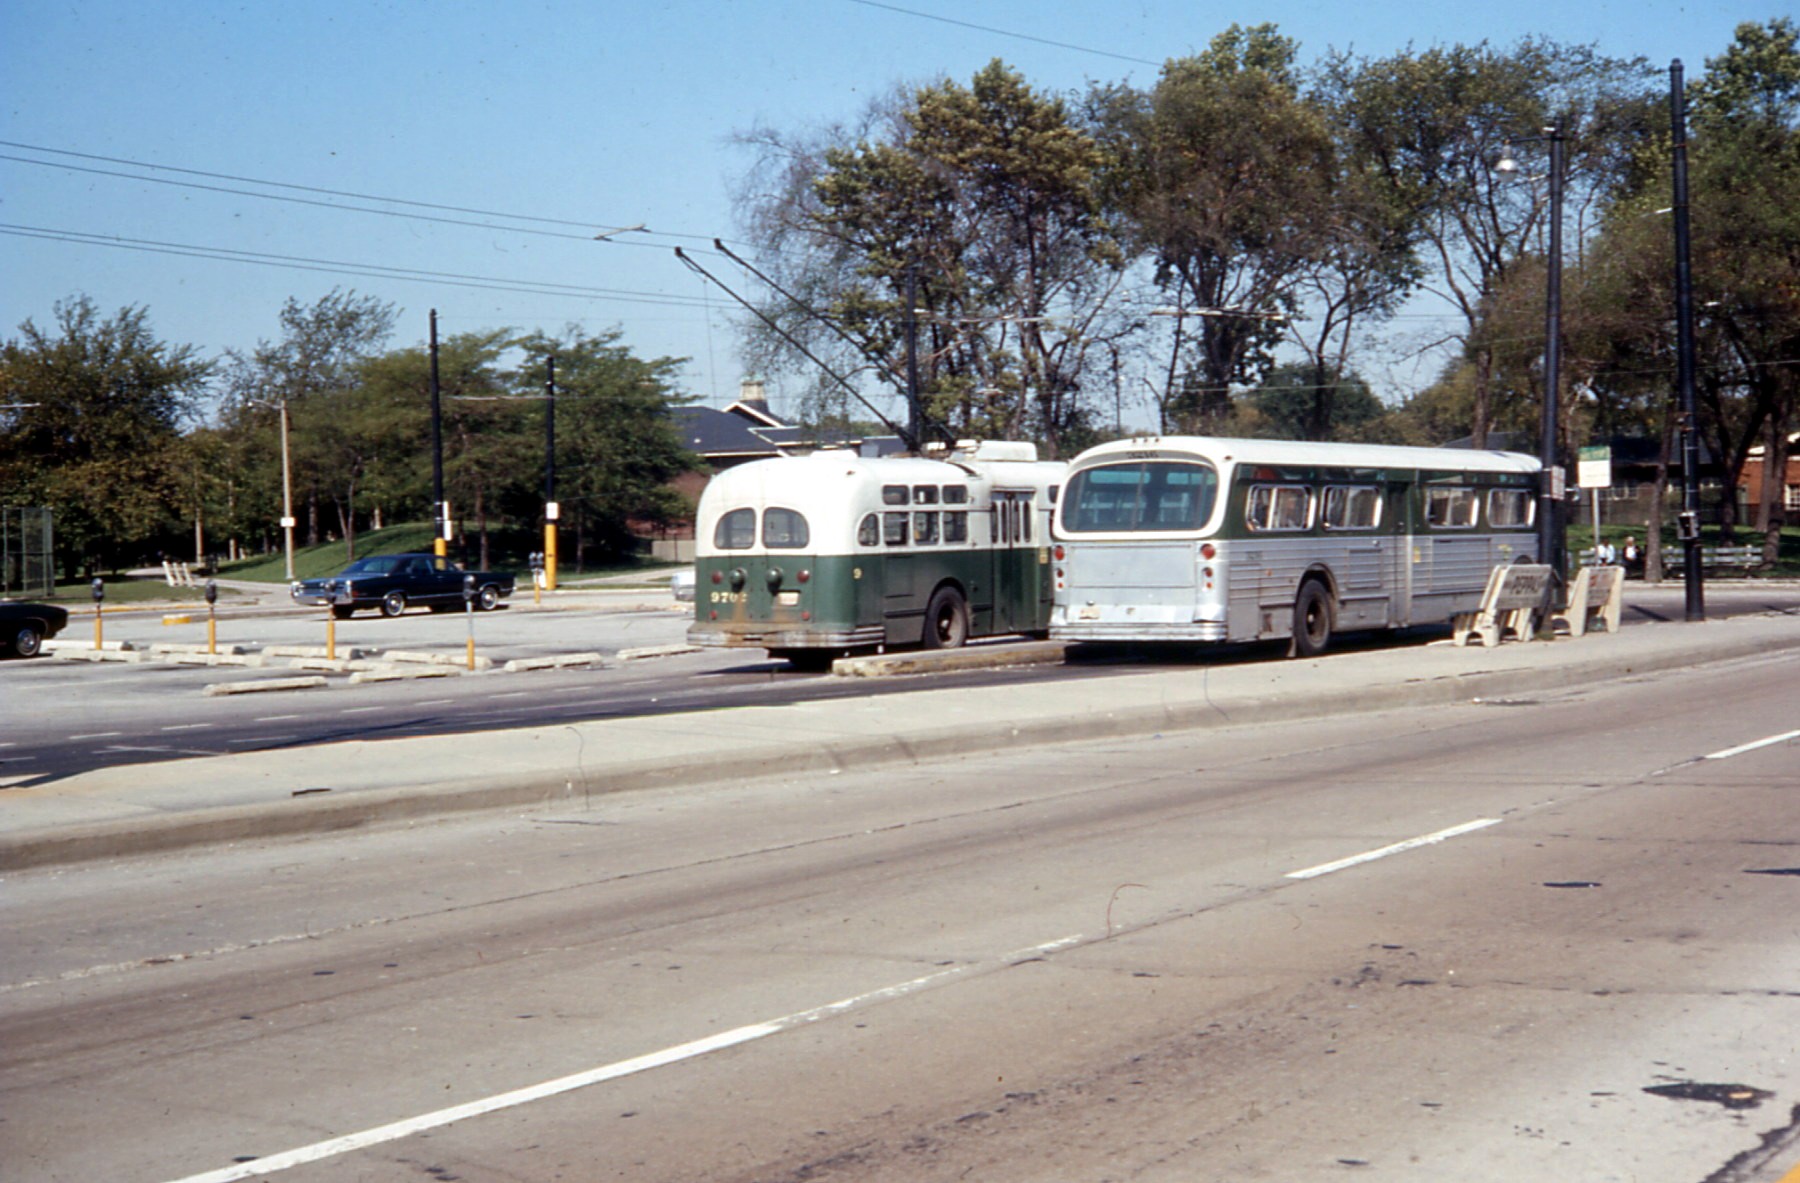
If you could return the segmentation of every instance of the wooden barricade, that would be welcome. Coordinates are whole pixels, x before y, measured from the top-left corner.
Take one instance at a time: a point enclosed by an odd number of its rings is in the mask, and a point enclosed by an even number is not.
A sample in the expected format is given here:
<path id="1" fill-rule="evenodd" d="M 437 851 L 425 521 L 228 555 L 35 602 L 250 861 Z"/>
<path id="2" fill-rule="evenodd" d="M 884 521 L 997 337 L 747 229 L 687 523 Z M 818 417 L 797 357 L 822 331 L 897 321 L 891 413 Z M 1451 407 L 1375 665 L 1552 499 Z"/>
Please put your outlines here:
<path id="1" fill-rule="evenodd" d="M 1624 581 L 1624 568 L 1617 566 L 1583 567 L 1571 588 L 1567 610 L 1555 615 L 1551 624 L 1561 623 L 1567 626 L 1570 637 L 1582 637 L 1592 624 L 1603 624 L 1609 633 L 1618 631 Z"/>
<path id="2" fill-rule="evenodd" d="M 1517 564 L 1495 567 L 1491 572 L 1480 607 L 1476 612 L 1457 614 L 1453 619 L 1453 642 L 1459 646 L 1466 646 L 1472 637 L 1478 639 L 1487 647 L 1497 646 L 1510 636 L 1522 641 L 1532 640 L 1535 630 L 1535 619 L 1543 605 L 1551 585 L 1551 568 L 1546 565 Z"/>

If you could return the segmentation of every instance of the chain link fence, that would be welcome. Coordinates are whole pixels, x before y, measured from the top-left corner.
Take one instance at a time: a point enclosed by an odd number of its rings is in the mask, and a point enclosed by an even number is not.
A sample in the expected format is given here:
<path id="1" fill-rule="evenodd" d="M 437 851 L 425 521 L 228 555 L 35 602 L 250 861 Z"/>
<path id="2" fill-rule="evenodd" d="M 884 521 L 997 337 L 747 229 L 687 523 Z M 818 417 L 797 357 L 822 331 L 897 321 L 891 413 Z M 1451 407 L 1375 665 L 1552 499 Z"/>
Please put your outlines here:
<path id="1" fill-rule="evenodd" d="M 0 594 L 45 597 L 53 595 L 55 572 L 53 544 L 53 513 L 47 507 L 0 507 Z"/>

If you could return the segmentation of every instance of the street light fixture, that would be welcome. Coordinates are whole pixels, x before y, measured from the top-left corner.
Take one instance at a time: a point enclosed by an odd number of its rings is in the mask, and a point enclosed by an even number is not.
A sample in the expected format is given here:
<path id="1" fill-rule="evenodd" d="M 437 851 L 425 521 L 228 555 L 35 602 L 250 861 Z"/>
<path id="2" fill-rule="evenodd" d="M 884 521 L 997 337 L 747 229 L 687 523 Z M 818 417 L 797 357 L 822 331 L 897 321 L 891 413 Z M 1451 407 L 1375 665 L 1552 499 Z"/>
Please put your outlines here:
<path id="1" fill-rule="evenodd" d="M 1549 144 L 1549 218 L 1546 269 L 1546 314 L 1544 362 L 1544 395 L 1542 408 L 1540 450 L 1541 465 L 1538 528 L 1538 562 L 1551 565 L 1556 581 L 1564 578 L 1564 539 L 1560 507 L 1564 492 L 1564 473 L 1558 462 L 1557 439 L 1561 344 L 1562 238 L 1566 134 L 1560 122 L 1543 129 L 1543 136 L 1536 138 Z M 1508 143 L 1494 169 L 1503 175 L 1512 175 L 1520 169 Z"/>

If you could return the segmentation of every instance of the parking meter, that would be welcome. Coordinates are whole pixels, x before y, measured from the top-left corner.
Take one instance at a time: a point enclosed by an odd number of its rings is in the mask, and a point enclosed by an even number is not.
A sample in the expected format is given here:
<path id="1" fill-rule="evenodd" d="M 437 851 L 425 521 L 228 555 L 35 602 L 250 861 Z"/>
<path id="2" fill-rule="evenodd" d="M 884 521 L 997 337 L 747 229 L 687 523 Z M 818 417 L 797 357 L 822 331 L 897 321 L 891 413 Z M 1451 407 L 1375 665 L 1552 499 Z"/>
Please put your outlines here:
<path id="1" fill-rule="evenodd" d="M 476 596 L 475 583 L 475 576 L 471 573 L 464 573 L 462 594 L 466 605 L 472 608 Z"/>
<path id="2" fill-rule="evenodd" d="M 208 580 L 204 587 L 204 597 L 210 609 L 210 607 L 216 604 L 217 596 L 217 586 L 215 580 Z"/>
<path id="3" fill-rule="evenodd" d="M 97 606 L 104 600 L 104 586 L 103 581 L 100 577 L 96 577 L 92 580 L 91 589 L 92 597 Z"/>
<path id="4" fill-rule="evenodd" d="M 209 655 L 215 655 L 217 651 L 216 646 L 216 625 L 215 608 L 217 597 L 217 586 L 214 580 L 209 579 L 204 586 L 204 597 L 208 606 L 207 633 L 207 651 Z"/>
<path id="5" fill-rule="evenodd" d="M 92 582 L 91 589 L 93 600 L 95 605 L 94 648 L 97 654 L 103 647 L 103 627 L 102 622 L 103 612 L 104 586 L 101 577 L 95 577 Z"/>
<path id="6" fill-rule="evenodd" d="M 468 633 L 467 638 L 467 668 L 473 672 L 475 668 L 474 608 L 476 595 L 475 576 L 471 573 L 465 573 L 463 581 L 463 594 Z"/>

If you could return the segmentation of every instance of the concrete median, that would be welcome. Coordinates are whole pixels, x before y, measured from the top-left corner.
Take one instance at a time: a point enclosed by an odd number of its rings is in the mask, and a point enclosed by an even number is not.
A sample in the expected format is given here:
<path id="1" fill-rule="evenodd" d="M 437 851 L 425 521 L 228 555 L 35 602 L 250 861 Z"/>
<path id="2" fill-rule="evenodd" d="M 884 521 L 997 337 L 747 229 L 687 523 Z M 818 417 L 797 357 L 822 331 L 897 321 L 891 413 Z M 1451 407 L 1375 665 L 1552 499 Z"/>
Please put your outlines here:
<path id="1" fill-rule="evenodd" d="M 1305 659 L 1252 661 L 1082 679 L 1023 682 L 1011 687 L 940 687 L 929 691 L 623 719 L 484 733 L 341 743 L 111 768 L 6 791 L 8 820 L 0 841 L 0 867 L 11 868 L 142 853 L 213 842 L 270 838 L 479 809 L 595 806 L 607 794 L 643 788 L 907 763 L 948 754 L 1019 751 L 1038 758 L 1054 744 L 1516 696 L 1800 648 L 1800 621 L 1784 616 L 1757 616 L 1706 624 L 1640 626 L 1617 634 L 1471 650 L 1436 643 Z"/>

